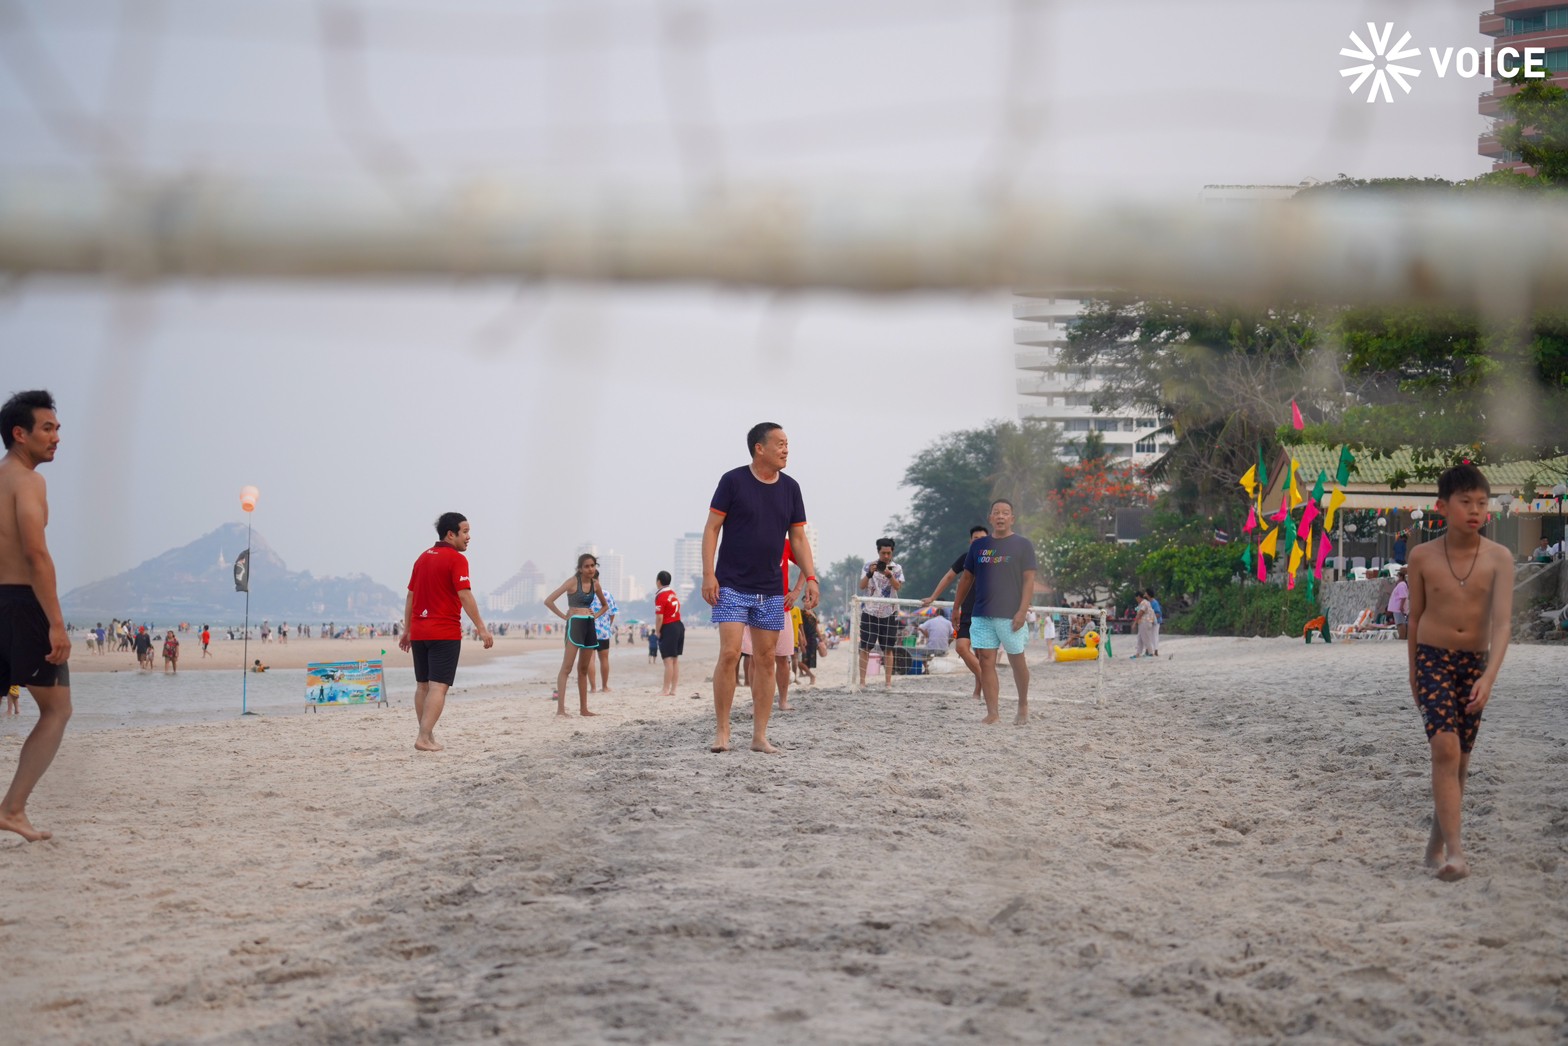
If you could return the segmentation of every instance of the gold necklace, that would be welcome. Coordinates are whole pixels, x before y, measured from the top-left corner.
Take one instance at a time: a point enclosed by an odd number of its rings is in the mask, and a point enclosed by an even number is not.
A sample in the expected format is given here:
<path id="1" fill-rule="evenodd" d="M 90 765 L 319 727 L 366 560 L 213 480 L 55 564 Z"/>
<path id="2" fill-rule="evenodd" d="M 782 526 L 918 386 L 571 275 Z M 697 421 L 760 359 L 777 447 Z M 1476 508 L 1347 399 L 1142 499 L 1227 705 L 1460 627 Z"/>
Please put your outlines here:
<path id="1" fill-rule="evenodd" d="M 1462 579 L 1454 570 L 1449 554 L 1449 548 L 1448 535 L 1445 534 L 1443 540 L 1445 559 L 1451 574 L 1456 580 L 1460 587 L 1464 587 L 1468 579 L 1473 573 L 1478 562 L 1480 546 L 1478 546 L 1470 568 Z"/>

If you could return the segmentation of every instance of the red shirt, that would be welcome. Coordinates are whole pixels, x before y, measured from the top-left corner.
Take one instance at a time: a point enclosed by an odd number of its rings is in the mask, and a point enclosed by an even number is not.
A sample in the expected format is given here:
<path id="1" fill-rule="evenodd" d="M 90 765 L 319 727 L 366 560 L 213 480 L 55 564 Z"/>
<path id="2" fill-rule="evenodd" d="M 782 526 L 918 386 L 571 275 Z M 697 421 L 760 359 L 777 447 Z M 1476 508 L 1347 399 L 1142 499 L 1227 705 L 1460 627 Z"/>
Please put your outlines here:
<path id="1" fill-rule="evenodd" d="M 462 638 L 461 617 L 462 607 L 458 593 L 471 588 L 468 562 L 465 556 L 443 541 L 426 550 L 415 562 L 408 586 L 413 598 L 409 632 L 409 639 L 417 641 L 442 640 L 458 640 Z"/>
<path id="2" fill-rule="evenodd" d="M 681 621 L 679 597 L 671 587 L 662 590 L 657 594 L 654 602 L 656 613 L 660 615 L 663 624 Z"/>

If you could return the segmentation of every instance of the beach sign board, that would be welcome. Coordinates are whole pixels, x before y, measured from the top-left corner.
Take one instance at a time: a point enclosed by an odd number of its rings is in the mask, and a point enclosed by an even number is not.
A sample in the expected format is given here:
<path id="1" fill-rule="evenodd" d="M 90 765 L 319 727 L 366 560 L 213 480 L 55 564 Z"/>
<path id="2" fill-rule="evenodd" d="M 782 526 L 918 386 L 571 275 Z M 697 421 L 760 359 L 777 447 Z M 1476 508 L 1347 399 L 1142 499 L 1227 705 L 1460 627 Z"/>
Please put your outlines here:
<path id="1" fill-rule="evenodd" d="M 307 664 L 306 704 L 314 710 L 323 706 L 338 706 L 356 704 L 387 704 L 383 666 L 383 661 L 367 660 Z"/>

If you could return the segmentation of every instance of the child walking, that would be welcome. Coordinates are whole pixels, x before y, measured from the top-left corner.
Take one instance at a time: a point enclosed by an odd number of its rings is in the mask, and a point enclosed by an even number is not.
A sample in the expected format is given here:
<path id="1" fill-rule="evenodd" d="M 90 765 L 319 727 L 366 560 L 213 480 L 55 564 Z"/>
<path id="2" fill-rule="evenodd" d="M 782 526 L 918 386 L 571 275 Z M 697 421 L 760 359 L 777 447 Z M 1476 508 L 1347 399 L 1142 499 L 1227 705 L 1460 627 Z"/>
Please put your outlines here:
<path id="1" fill-rule="evenodd" d="M 1409 677 L 1414 701 L 1421 712 L 1430 749 L 1434 820 L 1426 852 L 1426 864 L 1443 881 L 1457 881 L 1470 873 L 1461 838 L 1461 803 L 1468 767 L 1483 713 L 1502 664 L 1510 636 L 1514 567 L 1507 548 L 1480 535 L 1488 516 L 1489 482 L 1478 468 L 1468 463 L 1448 469 L 1439 476 L 1436 509 L 1448 522 L 1444 537 L 1412 549 L 1408 566 L 1409 603 L 1408 622 Z"/>

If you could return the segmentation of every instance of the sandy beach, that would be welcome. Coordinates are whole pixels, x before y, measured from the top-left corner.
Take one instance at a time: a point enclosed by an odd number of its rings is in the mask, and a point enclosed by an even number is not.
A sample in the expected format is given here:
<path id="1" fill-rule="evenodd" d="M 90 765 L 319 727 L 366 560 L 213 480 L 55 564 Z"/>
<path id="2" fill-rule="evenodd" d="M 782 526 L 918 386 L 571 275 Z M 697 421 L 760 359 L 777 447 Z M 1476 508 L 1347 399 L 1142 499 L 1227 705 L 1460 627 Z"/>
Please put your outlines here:
<path id="1" fill-rule="evenodd" d="M 1397 644 L 1303 645 L 1299 639 L 1164 639 L 1168 660 L 1112 663 L 1099 705 L 1089 665 L 1036 665 L 1032 724 L 982 728 L 964 675 L 901 678 L 893 693 L 845 689 L 846 651 L 835 652 L 769 732 L 783 753 L 710 755 L 712 632 L 693 631 L 680 697 L 658 698 L 656 670 L 635 647 L 615 652 L 615 692 L 594 698 L 598 719 L 556 719 L 547 688 L 502 688 L 450 705 L 438 733 L 446 753 L 416 755 L 406 694 L 396 707 L 70 735 L 30 810 L 57 838 L 34 845 L 0 841 L 0 953 L 10 957 L 0 992 L 10 1042 L 469 1043 L 1087 1042 L 1092 1043 L 1563 1041 L 1568 1017 L 1568 739 L 1561 649 L 1514 646 L 1482 729 L 1464 811 L 1474 876 L 1455 885 L 1434 881 L 1420 865 L 1430 813 L 1425 738 L 1405 685 L 1405 651 Z M 0 721 L 0 769 L 8 778 L 31 715 Z"/>

